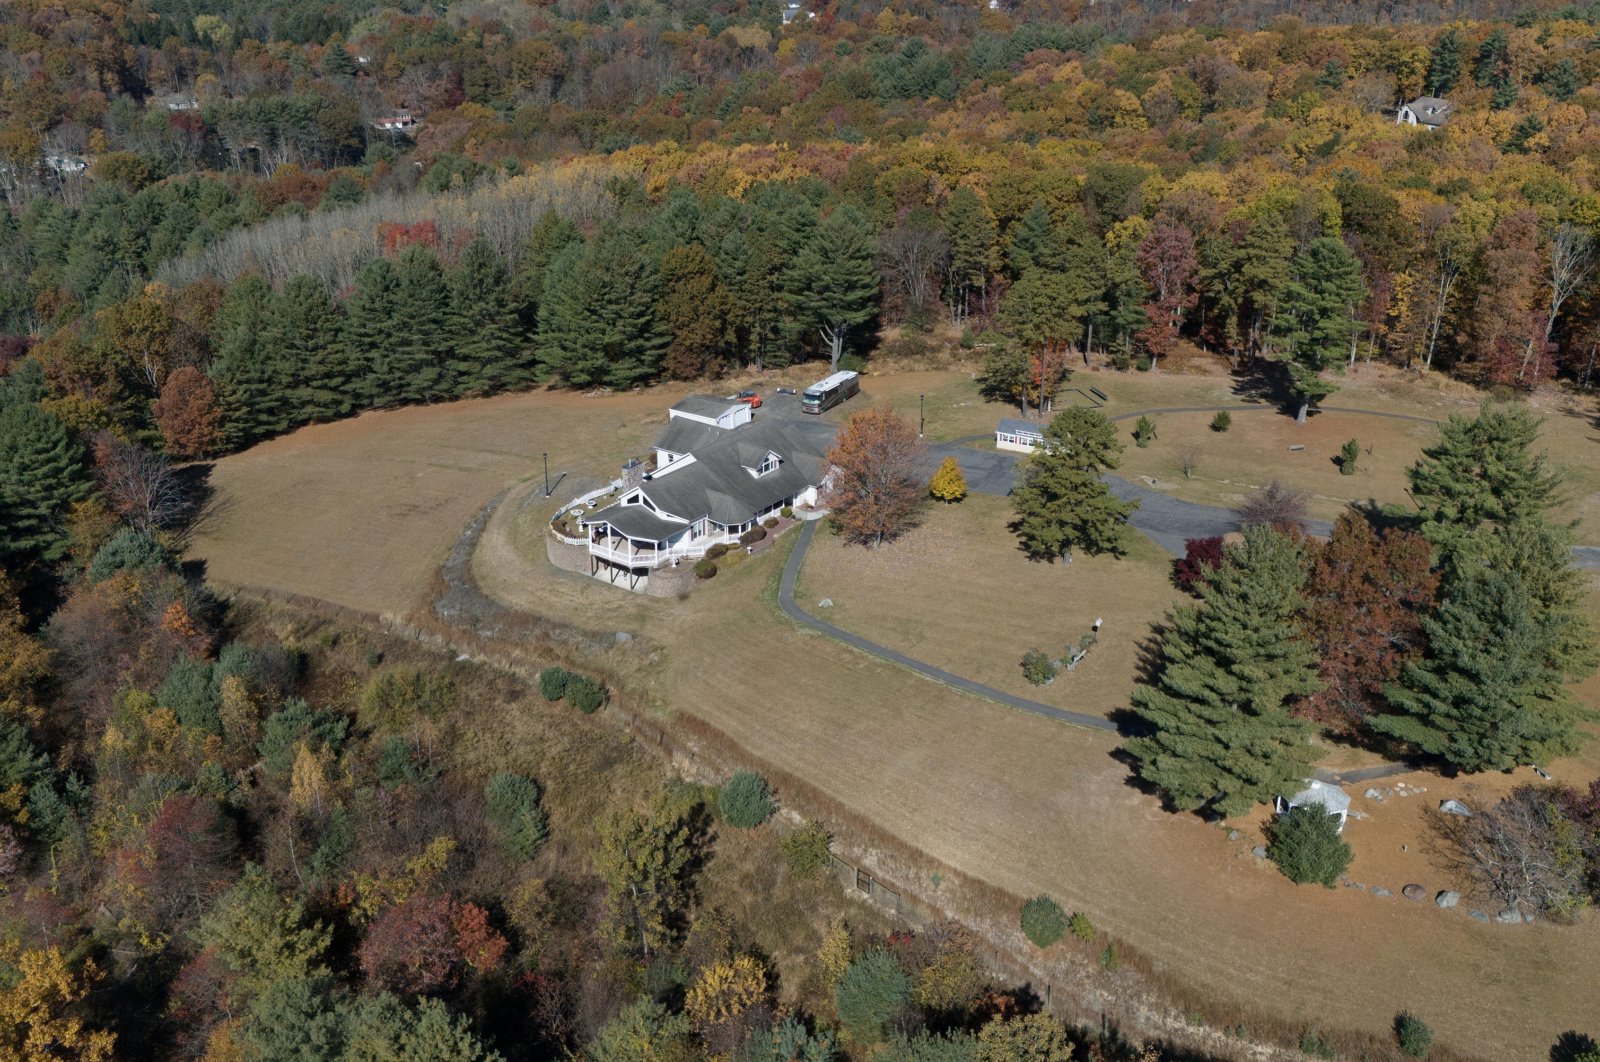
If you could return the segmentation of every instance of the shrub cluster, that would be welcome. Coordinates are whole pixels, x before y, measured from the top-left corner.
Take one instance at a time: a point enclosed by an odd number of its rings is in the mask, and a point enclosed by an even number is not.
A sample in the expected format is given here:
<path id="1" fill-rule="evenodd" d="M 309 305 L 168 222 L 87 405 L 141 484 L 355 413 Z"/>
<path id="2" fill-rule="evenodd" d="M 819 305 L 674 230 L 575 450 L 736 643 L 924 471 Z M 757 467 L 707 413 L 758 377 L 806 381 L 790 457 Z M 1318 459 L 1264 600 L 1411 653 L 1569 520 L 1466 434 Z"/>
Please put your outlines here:
<path id="1" fill-rule="evenodd" d="M 789 868 L 797 877 L 806 878 L 829 865 L 831 837 L 825 827 L 819 822 L 810 821 L 798 829 L 780 838 L 779 845 Z"/>
<path id="2" fill-rule="evenodd" d="M 574 707 L 586 714 L 592 714 L 605 704 L 606 692 L 604 685 L 598 681 L 559 667 L 548 667 L 541 671 L 539 677 L 540 691 L 547 700 L 552 702 L 564 699 Z"/>
<path id="3" fill-rule="evenodd" d="M 1068 927 L 1074 936 L 1087 943 L 1093 941 L 1096 931 L 1087 916 L 1079 912 L 1074 912 L 1068 920 Z"/>
<path id="4" fill-rule="evenodd" d="M 745 532 L 740 535 L 738 540 L 741 545 L 751 545 L 762 540 L 767 537 L 767 532 L 766 528 L 760 526 L 756 526 Z"/>
<path id="5" fill-rule="evenodd" d="M 1418 1058 L 1426 1057 L 1432 1047 L 1433 1033 L 1430 1027 L 1419 1018 L 1407 1012 L 1401 1012 L 1396 1016 L 1394 1024 L 1395 1035 L 1402 1054 L 1407 1057 Z"/>
<path id="6" fill-rule="evenodd" d="M 726 543 L 717 543 L 708 548 L 704 558 L 713 561 L 718 560 L 727 555 L 731 548 Z"/>
<path id="7" fill-rule="evenodd" d="M 722 820 L 732 827 L 750 829 L 762 825 L 776 810 L 768 784 L 762 776 L 747 770 L 740 770 L 722 786 L 718 796 L 718 807 Z"/>
<path id="8" fill-rule="evenodd" d="M 1024 676 L 1029 683 L 1038 686 L 1044 685 L 1053 680 L 1057 673 L 1057 666 L 1055 661 L 1039 649 L 1028 649 L 1020 662 Z"/>
<path id="9" fill-rule="evenodd" d="M 777 517 L 770 517 L 770 516 L 762 521 L 761 527 L 769 530 L 776 527 L 779 521 L 778 521 Z"/>
<path id="10" fill-rule="evenodd" d="M 790 506 L 784 506 L 780 511 L 781 517 L 785 519 L 794 519 L 794 509 Z"/>
<path id="11" fill-rule="evenodd" d="M 557 666 L 543 668 L 539 675 L 539 685 L 540 691 L 547 701 L 553 702 L 561 700 L 566 694 L 572 674 L 565 669 Z"/>
<path id="12" fill-rule="evenodd" d="M 1148 416 L 1141 416 L 1135 426 L 1134 435 L 1136 446 L 1140 448 L 1146 448 L 1156 435 L 1156 426 L 1154 420 Z"/>
<path id="13" fill-rule="evenodd" d="M 566 698 L 570 704 L 584 714 L 592 714 L 604 705 L 606 698 L 606 691 L 603 684 L 586 676 L 572 675 L 567 685 Z"/>
<path id="14" fill-rule="evenodd" d="M 696 578 L 702 580 L 708 580 L 716 576 L 719 569 L 715 560 L 708 556 L 696 562 L 693 569 L 693 573 Z"/>
<path id="15" fill-rule="evenodd" d="M 1341 449 L 1339 463 L 1339 467 L 1341 475 L 1354 475 L 1357 470 L 1357 464 L 1361 449 L 1358 439 L 1351 438 Z"/>
<path id="16" fill-rule="evenodd" d="M 1210 427 L 1213 432 L 1224 433 L 1230 429 L 1232 421 L 1231 414 L 1224 410 L 1216 413 L 1210 423 Z"/>
<path id="17" fill-rule="evenodd" d="M 1339 820 L 1318 805 L 1302 805 L 1294 808 L 1274 823 L 1268 854 L 1286 876 L 1297 883 L 1318 883 L 1332 888 L 1349 865 L 1353 854 L 1350 847 L 1339 834 Z"/>
<path id="18" fill-rule="evenodd" d="M 493 776 L 484 789 L 488 820 L 495 830 L 502 846 L 514 859 L 531 860 L 548 837 L 547 821 L 540 805 L 540 790 L 533 780 L 517 774 L 503 772 Z"/>
<path id="19" fill-rule="evenodd" d="M 1022 908 L 1020 923 L 1024 934 L 1038 947 L 1047 948 L 1061 939 L 1067 929 L 1067 917 L 1058 904 L 1048 896 L 1040 895 L 1027 901 Z"/>

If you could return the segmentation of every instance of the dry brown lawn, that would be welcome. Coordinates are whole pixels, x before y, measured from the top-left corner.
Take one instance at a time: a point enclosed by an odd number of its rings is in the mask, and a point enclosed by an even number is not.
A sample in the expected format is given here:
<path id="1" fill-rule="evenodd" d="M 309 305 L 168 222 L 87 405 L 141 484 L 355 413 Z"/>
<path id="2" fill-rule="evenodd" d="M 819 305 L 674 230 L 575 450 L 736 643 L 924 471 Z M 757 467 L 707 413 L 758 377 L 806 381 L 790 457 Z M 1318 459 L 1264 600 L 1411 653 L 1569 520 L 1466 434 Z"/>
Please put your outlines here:
<path id="1" fill-rule="evenodd" d="M 1028 561 L 1007 525 L 1012 515 L 1007 500 L 973 494 L 957 505 L 932 507 L 919 528 L 881 549 L 851 546 L 829 533 L 816 537 L 797 588 L 797 602 L 815 612 L 820 599 L 833 601 L 827 620 L 892 648 L 1011 693 L 1072 710 L 1101 715 L 1125 705 L 1134 682 L 1138 648 L 1180 595 L 1169 580 L 1170 558 L 1144 536 L 1130 531 L 1126 558 L 1078 556 L 1070 565 Z M 1104 619 L 1101 635 L 1087 657 L 1070 673 L 1064 671 L 1049 685 L 1033 687 L 1021 676 L 1022 653 L 1035 647 L 1059 659 L 1089 631 L 1096 618 Z"/>
<path id="2" fill-rule="evenodd" d="M 597 398 L 536 394 L 388 413 L 306 430 L 218 463 L 213 480 L 225 505 L 193 550 L 219 582 L 271 586 L 377 611 L 405 611 L 421 601 L 437 563 L 471 515 L 502 487 L 524 480 L 491 522 L 474 566 L 486 588 L 514 605 L 591 628 L 634 631 L 650 649 L 622 680 L 657 712 L 698 714 L 750 749 L 934 858 L 1023 896 L 1047 891 L 1142 951 L 1161 971 L 1220 1001 L 1309 1026 L 1358 1028 L 1381 1035 L 1399 1008 L 1421 1014 L 1451 1047 L 1491 1058 L 1539 1058 L 1562 1030 L 1594 1028 L 1600 925 L 1593 917 L 1573 928 L 1480 926 L 1461 912 L 1348 890 L 1298 888 L 1249 856 L 1249 840 L 1229 843 L 1221 830 L 1164 810 L 1130 784 L 1111 735 L 1086 732 L 975 700 L 797 628 L 775 612 L 772 593 L 788 542 L 731 569 L 683 602 L 641 598 L 549 567 L 539 537 L 552 508 L 530 483 L 547 448 L 553 466 L 599 482 L 658 428 L 674 391 Z M 1041 585 L 976 595 L 977 580 L 924 590 L 926 618 L 885 634 L 970 653 L 975 669 L 992 655 L 1003 672 L 1037 632 L 1085 623 L 1109 593 L 1140 598 L 1129 619 L 1161 610 L 1163 573 L 1150 557 L 1039 572 L 1007 555 L 1003 537 L 986 535 L 985 560 L 1007 574 L 1033 574 Z M 858 586 L 892 587 L 898 573 L 891 553 L 867 558 L 821 542 L 804 590 L 809 605 L 831 579 L 841 622 L 872 623 L 874 605 Z M 1351 828 L 1356 878 L 1397 889 L 1413 871 L 1387 850 L 1417 832 L 1403 817 L 1452 790 L 1436 777 L 1414 802 Z M 980 431 L 998 411 L 956 404 L 972 384 L 960 373 L 869 379 L 868 394 L 916 410 L 916 394 L 943 394 Z M 1172 399 L 1158 397 L 1162 378 L 1129 377 L 1129 392 L 1112 396 L 1118 406 L 1188 404 L 1215 380 L 1174 376 Z M 941 521 L 991 527 L 1003 518 L 1000 502 L 977 502 L 931 519 L 925 537 L 936 551 Z M 1596 775 L 1598 755 L 1556 764 L 1557 778 L 1578 783 Z M 1567 416 L 1559 438 L 1589 444 L 1593 426 Z M 1093 680 L 1106 691 L 1090 709 L 1114 707 L 1117 679 L 1105 674 Z M 1090 658 L 1113 659 L 1122 632 L 1113 630 Z M 1009 599 L 1016 616 L 993 623 L 966 615 L 1004 612 Z M 1433 889 L 1454 884 L 1419 869 L 1414 878 Z M 1083 670 L 1048 695 L 1070 693 Z M 1596 704 L 1600 681 L 1582 691 Z"/>

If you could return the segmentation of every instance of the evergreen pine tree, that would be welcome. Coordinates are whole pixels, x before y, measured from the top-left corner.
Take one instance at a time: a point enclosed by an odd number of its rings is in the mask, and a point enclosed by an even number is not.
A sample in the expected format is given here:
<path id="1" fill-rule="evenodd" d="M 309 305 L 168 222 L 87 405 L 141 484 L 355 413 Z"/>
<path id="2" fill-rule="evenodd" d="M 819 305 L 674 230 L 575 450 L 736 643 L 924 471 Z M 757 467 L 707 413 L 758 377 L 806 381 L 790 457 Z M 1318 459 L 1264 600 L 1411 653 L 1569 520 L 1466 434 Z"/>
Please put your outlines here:
<path id="1" fill-rule="evenodd" d="M 280 293 L 270 303 L 263 324 L 262 342 L 279 368 L 285 408 L 291 425 L 337 418 L 348 414 L 353 407 L 354 374 L 343 338 L 341 319 L 337 308 L 320 281 L 304 274 L 290 278 Z"/>
<path id="2" fill-rule="evenodd" d="M 1440 97 L 1448 93 L 1455 85 L 1461 73 L 1463 45 L 1456 30 L 1452 28 L 1441 35 L 1431 52 L 1425 79 L 1425 92 L 1431 96 Z"/>
<path id="3" fill-rule="evenodd" d="M 1161 671 L 1154 683 L 1134 689 L 1134 709 L 1149 732 L 1125 743 L 1143 779 L 1163 790 L 1178 809 L 1193 810 L 1208 806 L 1225 815 L 1242 814 L 1253 805 L 1297 789 L 1316 756 L 1308 742 L 1314 726 L 1289 714 L 1293 699 L 1313 694 L 1319 687 L 1314 646 L 1299 634 L 1295 624 L 1306 574 L 1305 558 L 1298 544 L 1267 526 L 1247 527 L 1243 542 L 1226 548 L 1223 562 L 1200 589 L 1205 607 L 1179 607 L 1161 640 Z"/>
<path id="4" fill-rule="evenodd" d="M 1060 413 L 1044 428 L 1044 443 L 1027 461 L 1012 497 L 1017 519 L 1013 526 L 1029 555 L 1038 558 L 1066 557 L 1074 547 L 1093 554 L 1122 552 L 1124 525 L 1138 502 L 1125 502 L 1113 496 L 1101 476 L 1104 471 L 1116 468 L 1123 448 L 1111 423 L 1097 410 L 1074 408 Z"/>
<path id="5" fill-rule="evenodd" d="M 395 264 L 395 314 L 391 328 L 392 341 L 388 353 L 388 377 L 395 394 L 408 403 L 435 401 L 451 396 L 451 382 L 445 367 L 449 352 L 448 318 L 451 306 L 450 291 L 437 257 L 431 249 L 413 243 L 401 253 Z"/>
<path id="6" fill-rule="evenodd" d="M 1498 87 L 1506 84 L 1509 78 L 1509 38 L 1504 28 L 1497 28 L 1480 45 L 1474 69 L 1474 80 L 1478 87 Z"/>
<path id="7" fill-rule="evenodd" d="M 378 258 L 364 266 L 357 275 L 354 290 L 346 301 L 345 344 L 356 371 L 356 401 L 361 408 L 370 408 L 397 404 L 401 399 L 391 358 L 400 308 L 397 277 L 392 263 L 387 258 Z"/>
<path id="8" fill-rule="evenodd" d="M 1562 58 L 1545 71 L 1541 78 L 1541 86 L 1550 97 L 1560 102 L 1568 101 L 1583 85 L 1583 78 L 1577 66 L 1571 58 Z"/>
<path id="9" fill-rule="evenodd" d="M 0 566 L 16 569 L 35 561 L 54 562 L 64 557 L 69 540 L 63 523 L 71 505 L 88 497 L 93 486 L 82 449 L 58 419 L 30 402 L 13 402 L 0 409 Z"/>
<path id="10" fill-rule="evenodd" d="M 551 266 L 545 299 L 540 312 L 539 352 L 543 364 L 571 387 L 607 386 L 622 387 L 647 379 L 658 371 L 668 338 L 657 314 L 660 286 L 658 274 L 631 236 L 613 228 L 602 232 L 587 246 L 567 248 Z"/>
<path id="11" fill-rule="evenodd" d="M 1108 253 L 1098 305 L 1102 307 L 1091 319 L 1091 325 L 1101 337 L 1101 344 L 1113 347 L 1127 355 L 1131 352 L 1133 336 L 1148 326 L 1149 320 L 1144 306 L 1148 298 L 1148 291 L 1136 261 L 1137 244 L 1129 239 Z"/>
<path id="12" fill-rule="evenodd" d="M 1242 294 L 1247 306 L 1247 345 L 1253 359 L 1267 344 L 1270 331 L 1291 281 L 1291 262 L 1295 251 L 1294 242 L 1283 219 L 1275 213 L 1267 212 L 1252 220 L 1242 242 L 1241 266 Z"/>
<path id="13" fill-rule="evenodd" d="M 495 249 L 481 236 L 467 245 L 451 274 L 450 350 L 446 368 L 456 396 L 483 395 L 532 384 L 538 375 L 530 336 L 523 332 L 510 292 L 506 271 Z"/>
<path id="14" fill-rule="evenodd" d="M 849 330 L 870 321 L 877 312 L 878 276 L 874 263 L 875 243 L 870 225 L 851 205 L 840 205 L 822 221 L 796 257 L 788 276 L 788 301 L 798 325 L 817 331 L 828 351 L 831 370 L 837 370 Z"/>
<path id="15" fill-rule="evenodd" d="M 1010 228 L 1006 255 L 1007 267 L 1013 279 L 1021 278 L 1029 269 L 1039 269 L 1051 273 L 1064 273 L 1069 267 L 1069 247 L 1065 235 L 1058 230 L 1045 204 L 1036 200 L 1023 215 Z"/>
<path id="16" fill-rule="evenodd" d="M 999 266 L 996 224 L 992 214 L 973 189 L 961 185 L 952 194 L 939 217 L 950 239 L 950 255 L 947 268 L 946 297 L 958 322 L 970 316 L 974 296 L 984 291 Z"/>
<path id="17" fill-rule="evenodd" d="M 278 357 L 264 340 L 265 323 L 275 297 L 264 279 L 254 274 L 242 278 L 231 288 L 213 324 L 218 350 L 209 370 L 223 415 L 221 434 L 225 447 L 239 449 L 288 429 L 286 386 Z"/>
<path id="18" fill-rule="evenodd" d="M 1548 508 L 1556 501 L 1562 478 L 1550 468 L 1544 454 L 1533 454 L 1540 423 L 1524 406 L 1494 406 L 1485 401 L 1475 419 L 1452 415 L 1441 431 L 1440 441 L 1427 448 L 1408 473 L 1412 495 L 1420 509 L 1418 530 L 1437 547 L 1448 566 L 1459 545 L 1486 525 L 1497 527 L 1540 521 Z"/>
<path id="19" fill-rule="evenodd" d="M 1354 309 L 1367 296 L 1359 262 L 1341 240 L 1331 237 L 1313 239 L 1304 254 L 1296 259 L 1292 276 L 1281 301 L 1276 323 L 1288 349 L 1292 389 L 1301 402 L 1297 418 L 1303 424 L 1310 405 L 1337 389 L 1322 375 L 1324 371 L 1341 363 L 1359 326 Z"/>
<path id="20" fill-rule="evenodd" d="M 659 309 L 661 320 L 670 337 L 663 366 L 667 374 L 677 379 L 688 379 L 721 372 L 733 303 L 718 277 L 714 263 L 703 247 L 696 243 L 676 247 L 666 252 L 662 259 L 662 298 Z"/>
<path id="21" fill-rule="evenodd" d="M 1541 763 L 1572 748 L 1572 712 L 1564 697 L 1560 673 L 1551 667 L 1550 630 L 1536 620 L 1534 602 L 1520 574 L 1476 565 L 1451 578 L 1438 612 L 1422 622 L 1429 642 L 1425 657 L 1403 668 L 1400 682 L 1384 690 L 1393 713 L 1369 718 L 1372 729 L 1400 740 L 1463 771 L 1504 770 L 1526 762 Z"/>
<path id="22" fill-rule="evenodd" d="M 659 259 L 671 250 L 699 243 L 702 213 L 699 201 L 692 189 L 680 185 L 671 191 L 662 206 L 651 220 L 648 229 L 647 242 L 654 256 Z"/>
<path id="23" fill-rule="evenodd" d="M 532 339 L 537 336 L 539 307 L 547 285 L 547 272 L 553 259 L 569 246 L 582 243 L 582 236 L 576 226 L 555 210 L 546 210 L 538 219 L 530 236 L 519 268 L 511 283 L 510 298 L 520 318 L 524 334 Z"/>

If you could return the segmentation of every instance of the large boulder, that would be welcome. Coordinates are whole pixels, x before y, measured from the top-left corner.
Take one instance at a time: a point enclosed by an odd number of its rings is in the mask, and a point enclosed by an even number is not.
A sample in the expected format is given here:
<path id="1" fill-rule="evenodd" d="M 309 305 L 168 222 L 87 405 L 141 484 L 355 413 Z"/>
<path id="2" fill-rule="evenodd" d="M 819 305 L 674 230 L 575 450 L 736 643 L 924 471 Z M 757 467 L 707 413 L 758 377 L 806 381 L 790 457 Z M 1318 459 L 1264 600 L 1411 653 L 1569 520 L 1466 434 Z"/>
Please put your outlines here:
<path id="1" fill-rule="evenodd" d="M 1462 817 L 1471 817 L 1473 813 L 1464 803 L 1454 799 L 1446 799 L 1440 803 L 1439 809 L 1441 813 L 1454 815 Z"/>
<path id="2" fill-rule="evenodd" d="M 1436 895 L 1435 899 L 1436 905 L 1442 909 L 1448 909 L 1456 907 L 1460 900 L 1460 893 L 1450 890 L 1443 890 Z"/>
<path id="3" fill-rule="evenodd" d="M 1426 897 L 1426 891 L 1423 886 L 1417 883 L 1409 883 L 1402 888 L 1402 895 L 1406 898 L 1415 901 L 1420 901 Z"/>

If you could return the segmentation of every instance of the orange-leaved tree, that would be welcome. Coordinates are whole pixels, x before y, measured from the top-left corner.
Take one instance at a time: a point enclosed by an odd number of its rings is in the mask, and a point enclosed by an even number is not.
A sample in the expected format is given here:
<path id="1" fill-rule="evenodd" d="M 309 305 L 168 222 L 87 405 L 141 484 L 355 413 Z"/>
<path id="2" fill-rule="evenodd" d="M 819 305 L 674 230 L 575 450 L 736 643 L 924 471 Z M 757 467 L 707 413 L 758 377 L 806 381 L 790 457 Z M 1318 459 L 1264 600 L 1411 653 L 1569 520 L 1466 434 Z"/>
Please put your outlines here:
<path id="1" fill-rule="evenodd" d="M 825 500 L 837 529 L 848 541 L 878 545 L 911 527 L 926 500 L 926 481 L 920 468 L 926 450 L 913 428 L 890 408 L 860 411 L 846 423 L 826 461 L 831 466 Z"/>

